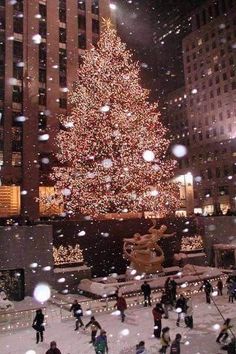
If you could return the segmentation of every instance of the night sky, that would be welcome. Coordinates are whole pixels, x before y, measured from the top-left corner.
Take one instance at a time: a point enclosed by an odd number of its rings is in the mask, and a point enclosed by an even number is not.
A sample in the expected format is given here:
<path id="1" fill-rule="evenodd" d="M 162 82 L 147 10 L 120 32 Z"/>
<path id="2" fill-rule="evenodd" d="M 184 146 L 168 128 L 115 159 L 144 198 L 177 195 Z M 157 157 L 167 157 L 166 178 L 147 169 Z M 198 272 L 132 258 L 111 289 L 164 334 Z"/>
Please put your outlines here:
<path id="1" fill-rule="evenodd" d="M 144 86 L 151 89 L 151 94 L 152 98 L 159 99 L 165 94 L 176 89 L 184 84 L 182 56 L 182 40 L 189 32 L 191 28 L 190 23 L 191 11 L 196 7 L 202 4 L 205 0 L 115 0 L 117 7 L 116 11 L 117 17 L 117 24 L 118 32 L 122 39 L 134 53 L 135 59 L 139 60 L 142 70 L 142 81 Z"/>

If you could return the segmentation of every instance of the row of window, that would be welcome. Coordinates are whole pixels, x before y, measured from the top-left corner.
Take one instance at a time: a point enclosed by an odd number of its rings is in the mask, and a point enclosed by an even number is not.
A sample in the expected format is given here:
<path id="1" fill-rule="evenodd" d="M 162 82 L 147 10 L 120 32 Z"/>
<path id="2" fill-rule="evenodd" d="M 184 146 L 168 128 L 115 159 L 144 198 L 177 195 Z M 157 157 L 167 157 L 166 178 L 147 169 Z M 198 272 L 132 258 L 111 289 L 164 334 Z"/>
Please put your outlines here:
<path id="1" fill-rule="evenodd" d="M 219 186 L 216 191 L 218 196 L 230 195 L 229 194 L 229 186 L 225 185 L 226 186 Z M 215 190 L 212 188 L 208 188 L 204 190 L 204 196 L 207 198 L 211 197 L 215 194 Z"/>
<path id="2" fill-rule="evenodd" d="M 211 21 L 215 18 L 221 15 L 226 13 L 226 11 L 229 11 L 234 5 L 234 0 L 215 0 L 213 4 L 202 10 L 201 13 L 197 13 L 193 18 L 193 23 L 195 22 L 197 28 L 199 28 L 204 25 Z"/>
<path id="3" fill-rule="evenodd" d="M 232 82 L 231 84 L 226 84 L 222 87 L 217 87 L 216 90 L 212 90 L 200 96 L 201 95 L 196 95 L 195 98 L 192 96 L 189 101 L 190 106 L 193 106 L 194 103 L 198 103 L 197 104 L 201 102 L 206 101 L 209 99 L 212 99 L 217 97 L 224 93 L 227 93 L 231 91 L 236 89 L 236 82 Z M 193 90 L 191 87 L 189 90 L 189 96 L 192 92 Z"/>

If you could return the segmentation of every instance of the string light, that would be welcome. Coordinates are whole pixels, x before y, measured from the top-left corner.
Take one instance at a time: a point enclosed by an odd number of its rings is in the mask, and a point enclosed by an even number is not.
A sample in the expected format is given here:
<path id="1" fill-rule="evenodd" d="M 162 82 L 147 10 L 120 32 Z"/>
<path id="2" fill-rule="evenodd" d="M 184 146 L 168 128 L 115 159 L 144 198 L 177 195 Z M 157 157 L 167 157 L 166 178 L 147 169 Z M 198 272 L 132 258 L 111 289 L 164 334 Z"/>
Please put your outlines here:
<path id="1" fill-rule="evenodd" d="M 133 62 L 132 55 L 126 48 L 110 24 L 106 24 L 102 32 L 98 46 L 86 51 L 83 57 L 83 64 L 78 73 L 77 82 L 73 91 L 69 93 L 69 101 L 72 107 L 70 113 L 66 116 L 59 116 L 59 120 L 64 127 L 70 127 L 60 131 L 57 136 L 57 142 L 59 149 L 57 157 L 63 167 L 55 167 L 51 176 L 55 183 L 56 202 L 63 206 L 69 215 L 77 213 L 94 216 L 111 212 L 115 213 L 148 211 L 155 212 L 161 217 L 166 215 L 175 210 L 178 204 L 178 187 L 171 180 L 175 166 L 175 161 L 165 159 L 169 141 L 166 136 L 166 129 L 161 123 L 157 106 L 148 102 L 149 91 L 141 87 L 139 78 L 140 68 L 138 63 Z M 154 188 L 158 192 L 154 195 L 149 191 Z M 144 152 L 148 153 L 148 161 L 143 157 Z M 69 194 L 62 193 L 64 189 L 70 190 Z M 159 165 L 154 170 L 153 165 Z M 104 161 L 109 162 L 104 165 Z"/>
<path id="2" fill-rule="evenodd" d="M 66 246 L 61 245 L 57 249 L 54 245 L 53 248 L 53 252 L 54 264 L 57 265 L 67 264 L 78 263 L 83 263 L 84 261 L 83 254 L 79 244 L 76 244 L 74 247 L 70 245 Z"/>

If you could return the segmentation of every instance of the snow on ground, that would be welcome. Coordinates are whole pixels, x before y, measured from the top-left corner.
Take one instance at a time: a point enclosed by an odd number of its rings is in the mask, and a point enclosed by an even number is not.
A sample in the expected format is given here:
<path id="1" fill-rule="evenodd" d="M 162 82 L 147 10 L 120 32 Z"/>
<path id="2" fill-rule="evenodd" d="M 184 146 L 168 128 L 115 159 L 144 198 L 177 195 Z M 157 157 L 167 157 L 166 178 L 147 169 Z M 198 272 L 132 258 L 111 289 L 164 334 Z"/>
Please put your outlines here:
<path id="1" fill-rule="evenodd" d="M 34 350 L 36 354 L 45 354 L 51 340 L 56 340 L 60 349 L 63 354 L 94 354 L 93 347 L 89 344 L 90 338 L 90 332 L 82 330 L 79 332 L 74 332 L 74 320 L 68 320 L 64 322 L 60 322 L 60 317 L 51 316 L 50 313 L 55 312 L 55 307 L 50 305 L 47 311 L 48 317 L 45 335 L 45 342 L 36 345 L 35 340 L 35 332 L 32 328 L 15 330 L 0 334 L 0 354 L 25 354 L 30 350 Z M 96 315 L 97 319 L 108 334 L 109 354 L 131 354 L 135 353 L 135 345 L 141 340 L 145 340 L 149 354 L 157 353 L 160 346 L 159 340 L 152 338 L 153 326 L 153 321 L 151 312 L 151 308 L 145 308 L 138 306 L 127 311 L 126 321 L 122 324 L 116 315 L 105 313 Z M 205 303 L 205 297 L 203 293 L 193 297 L 194 313 L 194 330 L 185 329 L 183 321 L 178 329 L 176 326 L 176 313 L 170 312 L 170 319 L 163 320 L 163 326 L 169 326 L 171 329 L 171 338 L 174 339 L 176 333 L 180 332 L 183 336 L 183 342 L 181 354 L 211 354 L 226 353 L 221 351 L 219 346 L 215 341 L 218 331 L 212 327 L 217 324 L 222 324 L 222 320 L 214 305 L 209 305 Z M 229 304 L 227 295 L 214 298 L 221 311 L 223 311 L 225 317 L 231 317 L 236 328 L 236 313 L 235 308 L 236 304 Z M 84 316 L 83 320 L 86 324 L 90 316 Z"/>

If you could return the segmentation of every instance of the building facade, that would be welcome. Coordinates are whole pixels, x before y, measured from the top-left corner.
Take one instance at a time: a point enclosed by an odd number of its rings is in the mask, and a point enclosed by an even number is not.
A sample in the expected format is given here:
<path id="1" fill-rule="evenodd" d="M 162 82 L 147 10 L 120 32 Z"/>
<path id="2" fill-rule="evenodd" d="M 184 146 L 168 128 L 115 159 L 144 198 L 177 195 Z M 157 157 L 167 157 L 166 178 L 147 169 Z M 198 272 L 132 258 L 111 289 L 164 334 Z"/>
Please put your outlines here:
<path id="1" fill-rule="evenodd" d="M 21 215 L 26 218 L 35 219 L 39 217 L 39 208 L 38 196 L 50 194 L 52 188 L 45 181 L 43 174 L 47 175 L 48 168 L 53 162 L 53 155 L 55 151 L 55 137 L 59 127 L 57 115 L 67 113 L 67 94 L 76 79 L 77 72 L 83 51 L 98 41 L 101 25 L 101 19 L 110 17 L 109 0 L 16 0 L 8 1 L 0 0 L 0 169 L 1 186 L 0 191 L 0 217 L 15 215 Z M 47 214 L 47 210 L 41 209 L 40 214 Z"/>
<path id="2" fill-rule="evenodd" d="M 194 191 L 194 212 L 208 215 L 215 212 L 226 213 L 228 209 L 236 211 L 236 2 L 229 0 L 209 0 L 192 13 L 192 32 L 183 39 L 183 55 L 185 80 L 186 110 L 188 125 L 188 132 L 182 131 L 182 141 L 188 150 L 187 154 L 180 162 L 180 174 L 189 172 L 193 175 Z"/>

